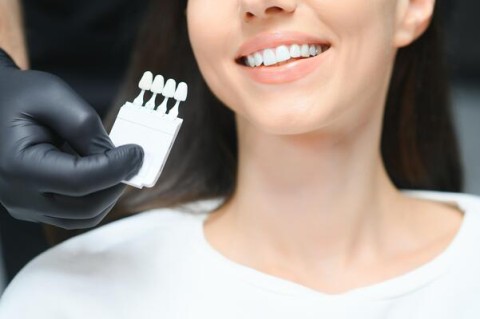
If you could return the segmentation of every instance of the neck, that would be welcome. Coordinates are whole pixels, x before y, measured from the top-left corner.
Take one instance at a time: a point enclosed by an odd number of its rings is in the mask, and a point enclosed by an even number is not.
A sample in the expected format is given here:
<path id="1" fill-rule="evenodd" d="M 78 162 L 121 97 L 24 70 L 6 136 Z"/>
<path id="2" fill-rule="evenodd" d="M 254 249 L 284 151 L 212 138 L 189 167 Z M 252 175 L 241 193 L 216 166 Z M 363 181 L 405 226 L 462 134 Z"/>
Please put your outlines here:
<path id="1" fill-rule="evenodd" d="M 239 168 L 235 195 L 221 208 L 220 216 L 229 224 L 230 248 L 238 251 L 243 250 L 255 255 L 266 263 L 278 263 L 302 265 L 302 267 L 319 267 L 318 263 L 343 268 L 355 256 L 372 254 L 385 232 L 389 230 L 388 225 L 398 223 L 399 214 L 393 214 L 393 207 L 398 207 L 401 196 L 392 184 L 385 171 L 380 153 L 380 119 L 373 119 L 343 135 L 333 138 L 324 133 L 290 136 L 269 134 L 258 130 L 237 116 L 237 123 L 239 147 Z"/>

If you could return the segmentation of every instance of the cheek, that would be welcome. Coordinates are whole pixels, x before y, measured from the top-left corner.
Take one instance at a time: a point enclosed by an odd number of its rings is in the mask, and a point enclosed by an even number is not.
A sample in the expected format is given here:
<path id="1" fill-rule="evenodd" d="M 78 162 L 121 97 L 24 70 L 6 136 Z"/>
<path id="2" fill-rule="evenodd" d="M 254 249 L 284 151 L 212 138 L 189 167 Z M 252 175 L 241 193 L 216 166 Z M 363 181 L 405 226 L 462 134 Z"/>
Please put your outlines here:
<path id="1" fill-rule="evenodd" d="M 390 79 L 390 75 L 396 51 L 392 44 L 395 11 L 394 6 L 395 0 L 367 0 L 334 1 L 328 0 L 324 1 L 318 0 L 315 2 L 322 6 L 322 10 L 316 10 L 321 14 L 325 12 L 321 18 L 326 25 L 330 26 L 338 41 L 336 53 L 337 65 L 332 81 L 338 90 L 335 94 L 339 103 L 347 107 L 353 105 L 366 108 L 374 106 L 378 108 L 378 103 L 374 105 L 374 99 L 378 98 L 381 90 L 386 90 Z"/>
<path id="2" fill-rule="evenodd" d="M 191 44 L 197 52 L 204 53 L 206 51 L 212 54 L 212 51 L 221 41 L 223 30 L 222 25 L 225 25 L 227 15 L 225 3 L 223 1 L 207 0 L 189 0 L 187 8 L 187 21 Z M 218 12 L 222 12 L 222 14 L 217 14 Z"/>
<path id="3" fill-rule="evenodd" d="M 344 72 L 350 71 L 351 73 L 365 76 L 381 73 L 387 65 L 395 51 L 392 45 L 393 27 L 393 17 L 385 3 L 393 1 L 379 0 L 370 0 L 368 1 L 360 0 L 340 2 L 336 5 L 331 7 L 332 11 L 328 13 L 331 18 L 331 25 L 335 26 L 335 30 L 339 35 L 340 39 L 339 48 L 339 53 L 344 61 L 348 63 L 343 64 Z M 346 2 L 348 2 L 348 11 Z"/>
<path id="4" fill-rule="evenodd" d="M 199 68 L 205 80 L 214 93 L 222 100 L 221 96 L 229 94 L 223 92 L 228 85 L 225 85 L 228 80 L 228 73 L 232 66 L 236 45 L 239 40 L 235 41 L 240 36 L 239 32 L 233 32 L 233 30 L 240 30 L 235 14 L 237 14 L 235 2 L 229 1 L 207 0 L 189 0 L 187 8 L 187 19 L 188 29 L 191 46 Z"/>
<path id="5" fill-rule="evenodd" d="M 220 45 L 221 31 L 217 26 L 221 25 L 222 15 L 215 15 L 211 9 L 214 0 L 190 0 L 187 9 L 187 20 L 189 36 L 193 51 L 197 60 L 202 67 L 206 63 L 201 63 L 199 62 L 208 61 L 215 61 L 216 56 L 220 55 L 218 46 Z M 213 32 L 209 32 L 205 30 L 216 30 Z"/>

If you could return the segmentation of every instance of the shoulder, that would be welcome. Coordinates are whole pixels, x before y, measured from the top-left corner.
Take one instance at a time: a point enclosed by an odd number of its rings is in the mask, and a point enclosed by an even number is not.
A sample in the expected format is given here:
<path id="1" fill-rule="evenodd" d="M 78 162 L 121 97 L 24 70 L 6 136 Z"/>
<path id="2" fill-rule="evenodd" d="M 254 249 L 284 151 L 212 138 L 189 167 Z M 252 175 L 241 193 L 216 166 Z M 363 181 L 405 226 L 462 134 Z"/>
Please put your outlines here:
<path id="1" fill-rule="evenodd" d="M 36 258 L 29 264 L 27 269 L 35 265 L 46 263 L 51 263 L 52 260 L 65 260 L 74 259 L 77 261 L 82 257 L 97 257 L 113 253 L 120 250 L 125 251 L 126 248 L 137 245 L 141 245 L 145 242 L 155 238 L 157 241 L 168 240 L 187 229 L 199 216 L 177 209 L 163 208 L 165 209 L 157 209 L 136 214 L 108 224 L 72 238 L 48 250 Z M 92 262 L 91 258 L 88 262 Z"/>
<path id="2" fill-rule="evenodd" d="M 467 220 L 468 219 L 466 224 L 475 224 L 474 228 L 475 227 L 480 227 L 479 222 L 480 224 L 480 196 L 472 194 L 456 192 L 430 191 L 431 190 L 402 190 L 403 194 L 416 198 L 423 199 L 446 204 L 451 207 L 454 207 L 458 210 L 462 211 Z"/>
<path id="3" fill-rule="evenodd" d="M 19 273 L 24 276 L 26 272 L 41 268 L 46 265 L 57 268 L 66 267 L 70 270 L 72 260 L 77 264 L 83 261 L 90 263 L 106 257 L 112 259 L 114 254 L 131 254 L 131 256 L 142 253 L 131 248 L 138 246 L 143 246 L 154 241 L 156 245 L 166 242 L 174 243 L 179 236 L 185 238 L 185 234 L 194 224 L 199 222 L 201 215 L 178 209 L 165 208 L 157 209 L 136 214 L 108 224 L 79 235 L 51 248 L 34 259 Z"/>
<path id="4" fill-rule="evenodd" d="M 464 213 L 460 226 L 452 241 L 446 250 L 448 254 L 451 265 L 451 277 L 458 283 L 462 281 L 464 288 L 469 287 L 480 292 L 480 276 L 478 276 L 478 269 L 480 269 L 480 253 L 478 253 L 480 246 L 480 196 L 466 193 L 445 192 L 431 191 L 408 191 L 411 195 L 434 200 L 444 202 L 455 206 Z"/>
<path id="5" fill-rule="evenodd" d="M 456 192 L 426 191 L 424 190 L 403 190 L 402 192 L 411 196 L 432 201 L 446 204 L 450 207 L 455 207 L 457 212 L 459 211 L 463 212 L 463 216 L 458 234 L 465 239 L 461 242 L 464 244 L 476 239 L 480 240 L 480 214 L 480 196 L 472 194 Z"/>
<path id="6" fill-rule="evenodd" d="M 123 289 L 138 289 L 138 283 L 154 275 L 154 272 L 163 267 L 157 263 L 161 261 L 165 264 L 176 261 L 189 247 L 188 243 L 192 240 L 192 232 L 201 220 L 203 214 L 177 209 L 158 209 L 134 215 L 98 228 L 68 240 L 48 250 L 37 257 L 24 267 L 7 288 L 0 302 L 0 317 L 8 318 L 9 309 L 16 312 L 20 310 L 24 312 L 32 311 L 36 306 L 24 307 L 24 301 L 38 305 L 48 314 L 56 313 L 52 309 L 63 303 L 64 308 L 69 304 L 73 307 L 87 303 L 87 299 L 111 294 L 112 287 Z M 30 318 L 26 315 L 23 317 L 15 316 L 15 318 Z"/>

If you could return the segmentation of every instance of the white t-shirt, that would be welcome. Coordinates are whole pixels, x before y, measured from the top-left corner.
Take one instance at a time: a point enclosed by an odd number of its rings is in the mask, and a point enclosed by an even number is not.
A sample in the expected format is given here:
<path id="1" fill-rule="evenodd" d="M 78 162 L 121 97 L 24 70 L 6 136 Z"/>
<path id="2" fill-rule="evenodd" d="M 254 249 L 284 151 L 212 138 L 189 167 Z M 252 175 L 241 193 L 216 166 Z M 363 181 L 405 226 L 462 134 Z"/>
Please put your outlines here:
<path id="1" fill-rule="evenodd" d="M 395 278 L 339 294 L 325 294 L 296 283 L 264 273 L 232 261 L 213 248 L 205 238 L 202 221 L 220 200 L 197 202 L 197 213 L 191 213 L 170 209 L 159 209 L 146 212 L 109 224 L 69 240 L 43 253 L 28 264 L 9 285 L 0 302 L 0 319 L 48 318 L 109 319 L 141 319 L 145 318 L 182 319 L 204 318 L 209 319 L 303 318 L 314 319 L 363 318 L 414 319 L 480 319 L 480 197 L 465 194 L 419 191 L 404 191 L 405 194 L 436 200 L 455 202 L 464 213 L 462 224 L 454 239 L 444 251 L 426 264 Z"/>

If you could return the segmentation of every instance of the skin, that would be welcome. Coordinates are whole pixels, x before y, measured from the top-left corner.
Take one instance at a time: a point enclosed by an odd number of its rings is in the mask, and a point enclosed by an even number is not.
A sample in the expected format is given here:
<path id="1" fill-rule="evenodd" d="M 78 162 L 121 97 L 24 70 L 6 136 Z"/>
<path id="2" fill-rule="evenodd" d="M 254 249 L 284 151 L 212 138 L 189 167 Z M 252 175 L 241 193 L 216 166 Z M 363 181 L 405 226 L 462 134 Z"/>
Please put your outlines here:
<path id="1" fill-rule="evenodd" d="M 386 174 L 380 152 L 380 137 L 387 90 L 397 50 L 415 41 L 427 28 L 431 18 L 435 0 L 239 0 L 235 1 L 189 0 L 186 12 L 190 39 L 199 68 L 213 93 L 236 114 L 239 150 L 238 182 L 234 196 L 225 206 L 211 214 L 204 225 L 205 236 L 211 245 L 229 259 L 255 269 L 323 292 L 339 293 L 385 280 L 407 272 L 431 260 L 447 247 L 458 230 L 464 216 L 457 208 L 427 200 L 414 199 L 399 192 Z M 313 73 L 298 81 L 273 85 L 259 84 L 243 74 L 234 60 L 238 48 L 247 40 L 262 31 L 299 31 L 326 37 L 332 44 L 329 59 Z"/>
<path id="2" fill-rule="evenodd" d="M 21 10 L 20 1 L 10 0 L 0 0 L 0 47 L 4 49 L 12 58 L 21 69 L 28 69 L 28 61 L 22 23 Z"/>

